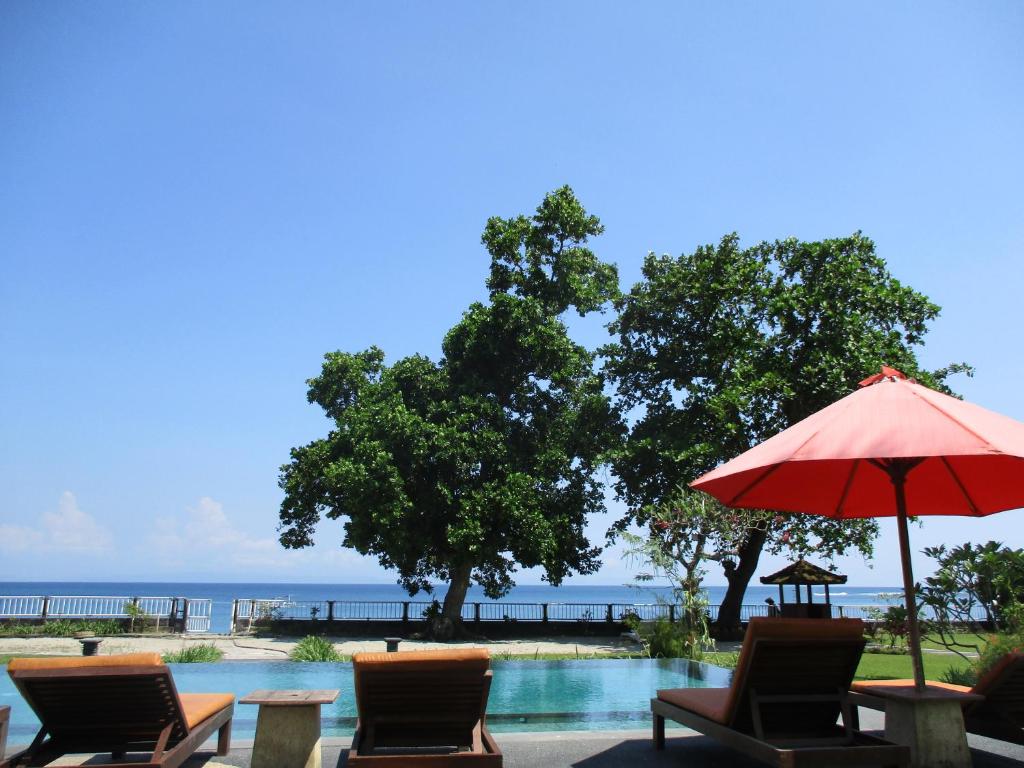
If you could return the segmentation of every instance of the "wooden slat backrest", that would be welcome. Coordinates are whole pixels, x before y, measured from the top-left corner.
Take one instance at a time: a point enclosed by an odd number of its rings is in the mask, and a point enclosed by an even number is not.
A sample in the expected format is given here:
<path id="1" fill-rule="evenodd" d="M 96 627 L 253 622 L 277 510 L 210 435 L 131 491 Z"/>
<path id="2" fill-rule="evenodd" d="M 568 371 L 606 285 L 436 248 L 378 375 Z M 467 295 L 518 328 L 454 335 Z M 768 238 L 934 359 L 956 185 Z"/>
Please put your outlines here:
<path id="1" fill-rule="evenodd" d="M 833 727 L 840 713 L 839 695 L 848 689 L 856 671 L 865 643 L 862 633 L 862 623 L 857 620 L 791 619 L 764 619 L 750 624 L 732 684 L 728 720 L 734 728 L 748 733 L 753 731 L 751 692 L 760 696 L 834 696 L 834 701 L 778 702 L 761 706 L 761 714 L 766 732 L 817 733 Z"/>
<path id="2" fill-rule="evenodd" d="M 13 682 L 51 735 L 56 739 L 89 742 L 119 741 L 127 744 L 154 742 L 167 724 L 172 723 L 171 744 L 187 736 L 187 728 L 170 670 L 161 665 L 9 670 Z"/>
<path id="3" fill-rule="evenodd" d="M 978 703 L 968 708 L 967 715 L 985 716 L 996 712 L 1000 717 L 1009 719 L 1024 727 L 1024 652 L 1009 653 L 986 674 L 971 691 L 985 697 L 984 701 Z"/>
<path id="4" fill-rule="evenodd" d="M 484 718 L 492 674 L 486 658 L 444 660 L 442 655 L 421 653 L 419 660 L 411 655 L 391 654 L 393 661 L 374 656 L 375 664 L 360 664 L 360 654 L 354 658 L 357 709 L 360 721 L 371 736 L 374 746 L 391 746 L 468 745 L 473 743 L 473 731 Z"/>

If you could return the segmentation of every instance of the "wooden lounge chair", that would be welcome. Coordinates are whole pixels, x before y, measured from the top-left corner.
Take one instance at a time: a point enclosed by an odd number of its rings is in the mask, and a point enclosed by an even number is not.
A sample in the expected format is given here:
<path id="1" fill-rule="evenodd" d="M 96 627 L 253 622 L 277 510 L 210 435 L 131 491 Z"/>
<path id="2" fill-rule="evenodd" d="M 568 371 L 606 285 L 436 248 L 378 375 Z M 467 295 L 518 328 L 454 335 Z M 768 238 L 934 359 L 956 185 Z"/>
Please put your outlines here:
<path id="1" fill-rule="evenodd" d="M 492 676 L 489 653 L 482 649 L 385 653 L 360 653 L 353 656 L 355 692 L 358 718 L 348 761 L 349 766 L 380 766 L 389 768 L 471 766 L 498 768 L 502 765 L 502 753 L 486 727 L 485 713 Z"/>
<path id="2" fill-rule="evenodd" d="M 761 618 L 750 621 L 730 688 L 688 688 L 660 690 L 651 702 L 655 748 L 665 749 L 665 718 L 684 724 L 754 758 L 775 766 L 907 766 L 911 757 L 909 750 L 852 728 L 847 693 L 864 646 L 862 621 L 855 619 L 822 620 Z M 842 725 L 836 724 L 842 714 Z"/>
<path id="3" fill-rule="evenodd" d="M 928 689 L 946 690 L 983 697 L 982 701 L 966 701 L 963 706 L 964 725 L 967 732 L 1017 744 L 1024 745 L 1024 652 L 1014 652 L 1004 656 L 972 687 L 963 686 L 940 682 L 927 681 Z M 859 681 L 851 685 L 852 694 L 851 700 L 855 705 L 884 710 L 886 693 L 898 688 L 913 689 L 914 680 L 898 680 Z"/>
<path id="4" fill-rule="evenodd" d="M 19 766 L 43 766 L 67 753 L 111 753 L 112 759 L 122 759 L 127 753 L 150 752 L 149 758 L 134 762 L 90 763 L 93 768 L 98 765 L 137 768 L 159 766 L 166 768 L 178 767 L 218 729 L 217 755 L 228 754 L 234 699 L 232 694 L 177 694 L 170 670 L 155 653 L 84 657 L 11 659 L 7 670 L 15 685 L 43 725 L 29 748 L 0 763 L 0 768 Z"/>

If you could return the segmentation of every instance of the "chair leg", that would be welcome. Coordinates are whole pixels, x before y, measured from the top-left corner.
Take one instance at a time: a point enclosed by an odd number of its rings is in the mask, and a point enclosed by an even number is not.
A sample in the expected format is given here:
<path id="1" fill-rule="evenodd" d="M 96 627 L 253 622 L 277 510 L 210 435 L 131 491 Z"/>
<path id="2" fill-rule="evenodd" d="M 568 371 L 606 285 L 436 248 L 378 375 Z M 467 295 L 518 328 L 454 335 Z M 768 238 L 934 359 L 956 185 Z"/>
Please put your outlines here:
<path id="1" fill-rule="evenodd" d="M 653 734 L 654 746 L 656 750 L 664 750 L 665 746 L 665 718 L 657 713 L 653 713 Z"/>
<path id="2" fill-rule="evenodd" d="M 216 754 L 219 756 L 226 756 L 229 752 L 230 748 L 231 730 L 231 726 L 232 720 L 230 719 L 218 730 L 218 738 Z"/>

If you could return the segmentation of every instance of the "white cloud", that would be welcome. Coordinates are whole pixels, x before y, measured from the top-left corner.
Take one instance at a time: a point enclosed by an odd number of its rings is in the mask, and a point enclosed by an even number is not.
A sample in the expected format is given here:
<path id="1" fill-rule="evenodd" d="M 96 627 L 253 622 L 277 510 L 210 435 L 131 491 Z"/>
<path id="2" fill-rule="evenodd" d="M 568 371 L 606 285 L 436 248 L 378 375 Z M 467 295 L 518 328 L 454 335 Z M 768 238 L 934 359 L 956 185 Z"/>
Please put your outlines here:
<path id="1" fill-rule="evenodd" d="M 265 536 L 255 535 L 239 527 L 225 510 L 223 504 L 209 497 L 201 497 L 194 506 L 187 507 L 182 514 L 156 519 L 148 540 L 149 550 L 157 555 L 161 569 L 173 568 L 176 579 L 214 579 L 224 577 L 274 581 L 290 579 L 357 582 L 390 580 L 394 577 L 373 560 L 338 546 L 337 531 L 322 531 L 323 542 L 307 549 L 293 550 L 282 547 L 275 533 Z"/>
<path id="2" fill-rule="evenodd" d="M 0 525 L 0 550 L 6 552 L 100 554 L 110 551 L 113 547 L 113 538 L 110 532 L 93 517 L 80 509 L 73 493 L 65 491 L 59 499 L 57 512 L 43 512 L 41 523 L 38 527 L 8 524 Z"/>
<path id="3" fill-rule="evenodd" d="M 157 520 L 151 540 L 158 550 L 193 565 L 201 565 L 204 569 L 224 571 L 254 566 L 277 568 L 286 568 L 302 560 L 305 553 L 285 551 L 274 537 L 255 537 L 236 527 L 229 519 L 222 504 L 209 497 L 202 497 L 195 506 L 186 508 L 184 516 L 179 518 L 161 518 Z"/>

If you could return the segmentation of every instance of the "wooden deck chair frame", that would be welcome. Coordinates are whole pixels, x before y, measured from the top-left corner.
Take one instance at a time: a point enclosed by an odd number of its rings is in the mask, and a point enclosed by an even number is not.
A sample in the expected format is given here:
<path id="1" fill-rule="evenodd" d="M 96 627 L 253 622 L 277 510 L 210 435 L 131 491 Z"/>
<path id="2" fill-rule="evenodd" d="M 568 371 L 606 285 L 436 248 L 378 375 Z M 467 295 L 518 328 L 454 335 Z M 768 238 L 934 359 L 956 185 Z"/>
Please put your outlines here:
<path id="1" fill-rule="evenodd" d="M 0 768 L 27 766 L 44 766 L 65 754 L 108 753 L 118 762 L 89 764 L 91 768 L 176 768 L 186 761 L 215 731 L 219 731 L 216 755 L 226 755 L 229 750 L 233 703 L 217 710 L 189 729 L 169 667 L 161 663 L 127 664 L 116 666 L 16 669 L 12 663 L 8 670 L 13 682 L 43 724 L 29 748 L 0 761 Z M 149 760 L 130 762 L 121 760 L 125 755 L 136 752 L 150 753 Z"/>
<path id="2" fill-rule="evenodd" d="M 504 756 L 486 726 L 486 707 L 493 674 L 489 667 L 489 655 L 484 651 L 427 651 L 375 654 L 356 654 L 353 659 L 358 718 L 347 765 L 356 768 L 451 768 L 456 765 L 471 768 L 500 768 Z"/>
<path id="3" fill-rule="evenodd" d="M 824 620 L 762 618 L 751 622 L 729 690 L 710 689 L 679 689 L 659 692 L 651 701 L 655 749 L 665 749 L 665 719 L 676 721 L 755 759 L 780 768 L 796 768 L 800 766 L 908 766 L 910 761 L 910 749 L 862 732 L 855 727 L 847 690 L 864 647 L 860 620 L 836 620 L 827 627 Z M 697 704 L 710 696 L 722 703 L 713 714 Z M 695 709 L 678 704 L 690 700 Z"/>

